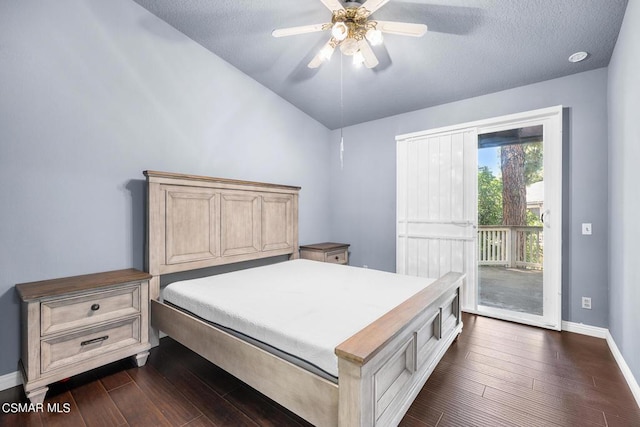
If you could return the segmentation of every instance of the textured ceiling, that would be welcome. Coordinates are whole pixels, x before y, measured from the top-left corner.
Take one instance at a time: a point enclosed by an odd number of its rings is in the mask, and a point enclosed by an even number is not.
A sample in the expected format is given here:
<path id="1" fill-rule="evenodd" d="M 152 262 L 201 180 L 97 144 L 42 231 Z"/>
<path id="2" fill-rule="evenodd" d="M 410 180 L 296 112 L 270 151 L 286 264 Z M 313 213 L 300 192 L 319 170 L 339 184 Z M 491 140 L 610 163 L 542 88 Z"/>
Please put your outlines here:
<path id="1" fill-rule="evenodd" d="M 384 44 L 373 48 L 381 64 L 374 69 L 354 68 L 349 57 L 342 57 L 338 50 L 329 61 L 313 71 L 305 66 L 329 38 L 327 31 L 275 39 L 271 35 L 272 29 L 328 22 L 332 14 L 319 0 L 134 0 L 183 33 L 293 104 L 331 129 L 367 121 L 598 68 L 608 66 L 628 0 L 393 0 L 372 15 L 372 19 L 425 23 L 430 29 L 422 38 L 385 35 Z M 589 52 L 588 60 L 575 64 L 567 61 L 572 53 L 582 50 Z M 341 106 L 341 67 L 343 85 Z"/>

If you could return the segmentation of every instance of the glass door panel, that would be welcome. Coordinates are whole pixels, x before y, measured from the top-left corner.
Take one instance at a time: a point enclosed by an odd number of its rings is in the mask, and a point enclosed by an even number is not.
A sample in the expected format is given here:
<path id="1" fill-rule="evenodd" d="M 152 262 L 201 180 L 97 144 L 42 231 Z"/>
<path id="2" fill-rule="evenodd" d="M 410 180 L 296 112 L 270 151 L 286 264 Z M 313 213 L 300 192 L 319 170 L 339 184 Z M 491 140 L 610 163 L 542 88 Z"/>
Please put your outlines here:
<path id="1" fill-rule="evenodd" d="M 531 323 L 543 323 L 545 295 L 544 276 L 544 228 L 543 223 L 545 211 L 544 142 L 544 125 L 534 125 L 490 132 L 478 135 L 478 223 L 477 248 L 478 280 L 477 295 L 478 311 L 491 315 L 512 320 L 524 319 Z"/>

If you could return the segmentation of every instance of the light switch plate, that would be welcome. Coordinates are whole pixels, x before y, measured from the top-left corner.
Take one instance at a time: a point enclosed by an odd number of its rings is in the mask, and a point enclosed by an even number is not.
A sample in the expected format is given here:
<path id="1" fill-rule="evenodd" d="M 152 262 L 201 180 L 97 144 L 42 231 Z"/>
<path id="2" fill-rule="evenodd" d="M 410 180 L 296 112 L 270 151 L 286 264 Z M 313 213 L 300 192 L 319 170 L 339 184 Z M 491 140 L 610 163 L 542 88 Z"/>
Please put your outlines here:
<path id="1" fill-rule="evenodd" d="M 592 235 L 592 224 L 590 223 L 582 223 L 582 234 L 585 235 Z"/>

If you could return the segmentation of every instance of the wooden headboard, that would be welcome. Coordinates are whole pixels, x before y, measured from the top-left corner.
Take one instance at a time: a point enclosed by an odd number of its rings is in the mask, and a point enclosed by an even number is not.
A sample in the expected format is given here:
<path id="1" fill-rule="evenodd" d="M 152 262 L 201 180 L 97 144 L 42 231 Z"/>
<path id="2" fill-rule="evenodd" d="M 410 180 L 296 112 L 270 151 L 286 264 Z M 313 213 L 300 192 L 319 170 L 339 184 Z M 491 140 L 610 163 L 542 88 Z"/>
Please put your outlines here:
<path id="1" fill-rule="evenodd" d="M 298 187 L 152 171 L 144 171 L 148 183 L 146 268 L 152 276 L 150 289 L 151 299 L 157 299 L 159 294 L 159 279 L 161 275 L 171 273 L 288 254 L 293 258 L 298 258 Z"/>

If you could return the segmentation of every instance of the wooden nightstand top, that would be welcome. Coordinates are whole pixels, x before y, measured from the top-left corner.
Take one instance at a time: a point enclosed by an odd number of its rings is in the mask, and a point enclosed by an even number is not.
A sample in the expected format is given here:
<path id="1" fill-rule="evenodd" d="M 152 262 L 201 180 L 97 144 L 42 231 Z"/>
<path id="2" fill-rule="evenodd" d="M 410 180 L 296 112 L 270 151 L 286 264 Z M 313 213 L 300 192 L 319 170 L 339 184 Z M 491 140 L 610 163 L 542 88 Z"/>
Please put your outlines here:
<path id="1" fill-rule="evenodd" d="M 25 301 L 83 291 L 124 283 L 146 280 L 150 280 L 152 276 L 148 273 L 131 268 L 127 269 L 98 273 L 70 277 L 48 280 L 26 283 L 17 284 L 16 289 L 21 299 Z"/>
<path id="2" fill-rule="evenodd" d="M 330 242 L 321 243 L 306 245 L 301 245 L 300 248 L 301 249 L 319 251 L 330 251 L 345 248 L 347 248 L 351 245 L 349 244 Z"/>

